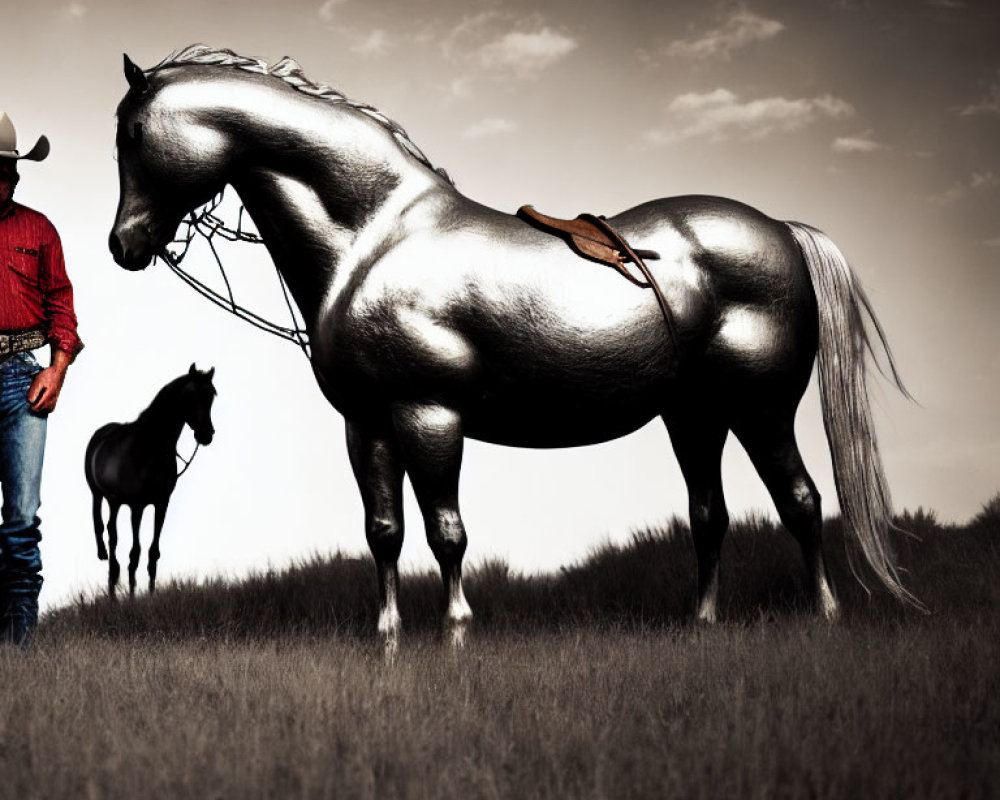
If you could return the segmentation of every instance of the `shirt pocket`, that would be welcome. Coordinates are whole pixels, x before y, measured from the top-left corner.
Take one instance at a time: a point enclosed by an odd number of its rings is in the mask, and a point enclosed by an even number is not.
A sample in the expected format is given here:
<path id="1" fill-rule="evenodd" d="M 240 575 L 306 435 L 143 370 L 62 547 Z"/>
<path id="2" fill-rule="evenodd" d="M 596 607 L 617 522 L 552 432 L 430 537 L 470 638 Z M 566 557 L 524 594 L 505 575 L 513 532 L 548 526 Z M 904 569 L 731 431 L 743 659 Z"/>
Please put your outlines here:
<path id="1" fill-rule="evenodd" d="M 22 282 L 35 289 L 40 285 L 39 270 L 39 253 L 37 249 L 26 247 L 15 247 L 8 253 L 8 267 Z"/>

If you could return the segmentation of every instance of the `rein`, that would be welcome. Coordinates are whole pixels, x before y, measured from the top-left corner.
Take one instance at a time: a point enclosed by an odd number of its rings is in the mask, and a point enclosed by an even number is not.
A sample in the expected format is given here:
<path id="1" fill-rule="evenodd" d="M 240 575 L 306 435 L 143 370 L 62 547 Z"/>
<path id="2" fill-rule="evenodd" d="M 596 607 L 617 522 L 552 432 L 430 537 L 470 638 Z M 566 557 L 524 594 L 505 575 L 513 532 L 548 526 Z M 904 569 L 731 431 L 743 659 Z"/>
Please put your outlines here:
<path id="1" fill-rule="evenodd" d="M 201 445 L 196 442 L 196 446 L 189 459 L 185 459 L 179 453 L 175 451 L 175 455 L 180 461 L 184 463 L 184 466 L 177 475 L 178 478 L 184 474 L 192 463 Z"/>
<path id="2" fill-rule="evenodd" d="M 228 242 L 246 242 L 254 244 L 263 244 L 262 238 L 257 234 L 243 229 L 243 216 L 245 209 L 241 204 L 236 227 L 230 227 L 214 213 L 224 198 L 222 191 L 210 203 L 192 212 L 181 224 L 187 230 L 171 242 L 174 248 L 168 247 L 156 255 L 189 286 L 213 303 L 260 330 L 295 343 L 309 360 L 310 348 L 307 331 L 298 324 L 294 307 L 284 278 L 275 266 L 275 270 L 292 323 L 292 327 L 277 324 L 238 304 L 235 300 L 231 284 L 225 270 L 214 240 L 217 235 Z M 219 293 L 182 268 L 181 264 L 197 234 L 205 239 L 214 257 L 226 288 L 226 294 Z"/>

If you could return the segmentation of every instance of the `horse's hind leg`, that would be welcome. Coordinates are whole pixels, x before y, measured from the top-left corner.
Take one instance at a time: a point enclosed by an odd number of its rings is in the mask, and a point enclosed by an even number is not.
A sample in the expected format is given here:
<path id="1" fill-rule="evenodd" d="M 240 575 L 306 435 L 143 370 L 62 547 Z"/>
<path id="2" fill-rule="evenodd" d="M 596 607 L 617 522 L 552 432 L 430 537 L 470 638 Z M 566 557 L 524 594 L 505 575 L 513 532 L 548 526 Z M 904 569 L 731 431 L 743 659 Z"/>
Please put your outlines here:
<path id="1" fill-rule="evenodd" d="M 155 586 L 158 562 L 160 555 L 160 550 L 159 546 L 161 533 L 165 519 L 169 498 L 154 504 L 154 528 L 152 542 L 148 554 L 148 564 L 147 568 L 149 583 L 149 593 L 155 592 Z"/>
<path id="2" fill-rule="evenodd" d="M 131 520 L 133 535 L 133 543 L 129 555 L 129 591 L 130 597 L 134 597 L 136 585 L 136 573 L 141 553 L 140 532 L 142 518 L 144 510 L 144 505 L 136 505 L 131 507 Z"/>
<path id="3" fill-rule="evenodd" d="M 839 615 L 839 606 L 831 588 L 822 547 L 822 527 L 821 498 L 802 461 L 794 435 L 794 412 L 784 414 L 771 410 L 740 421 L 732 427 L 770 493 L 783 524 L 801 545 L 811 591 L 817 610 L 828 619 L 836 619 Z"/>
<path id="4" fill-rule="evenodd" d="M 416 497 L 422 513 L 429 544 L 439 564 L 447 599 L 444 623 L 446 636 L 454 646 L 463 646 L 472 614 L 462 587 L 462 563 L 467 544 L 467 537 L 459 510 L 458 493 L 459 476 L 464 442 L 460 416 L 453 410 L 440 405 L 412 404 L 395 408 L 393 422 Z"/>
<path id="5" fill-rule="evenodd" d="M 380 607 L 377 628 L 386 657 L 391 659 L 397 650 L 401 623 L 398 608 L 398 561 L 404 536 L 402 497 L 404 471 L 398 446 L 389 430 L 377 431 L 353 422 L 347 422 L 347 440 L 350 459 L 362 498 L 365 514 L 366 537 L 376 564 Z"/>
<path id="6" fill-rule="evenodd" d="M 117 521 L 120 504 L 109 502 L 109 516 L 107 525 L 108 539 L 109 570 L 108 581 L 108 590 L 110 599 L 116 599 L 116 590 L 120 574 L 120 567 L 116 553 L 118 536 Z"/>
<path id="7" fill-rule="evenodd" d="M 728 428 L 722 417 L 711 413 L 708 406 L 697 409 L 688 405 L 685 409 L 675 408 L 663 415 L 679 465 L 688 488 L 690 525 L 698 563 L 698 596 L 696 617 L 699 622 L 714 623 L 717 618 L 720 554 L 729 523 L 721 477 L 721 458 L 728 432 Z"/>
<path id="8" fill-rule="evenodd" d="M 103 498 L 96 490 L 93 493 L 93 503 L 92 507 L 94 528 L 97 548 L 97 552 L 99 560 L 108 560 L 108 553 L 103 538 L 104 526 L 102 514 Z"/>

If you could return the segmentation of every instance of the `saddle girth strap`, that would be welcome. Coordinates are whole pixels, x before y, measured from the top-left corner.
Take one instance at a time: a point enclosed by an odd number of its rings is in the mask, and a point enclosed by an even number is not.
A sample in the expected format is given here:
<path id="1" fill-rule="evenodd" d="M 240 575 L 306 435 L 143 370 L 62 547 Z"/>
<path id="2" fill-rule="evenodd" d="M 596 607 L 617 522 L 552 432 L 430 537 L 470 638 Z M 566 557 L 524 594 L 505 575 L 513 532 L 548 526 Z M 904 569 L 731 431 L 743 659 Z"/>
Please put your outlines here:
<path id="1" fill-rule="evenodd" d="M 661 287 L 645 263 L 645 259 L 655 260 L 660 258 L 659 253 L 651 250 L 633 249 L 628 243 L 607 221 L 605 217 L 584 213 L 571 220 L 565 220 L 547 216 L 537 211 L 530 204 L 518 208 L 517 216 L 543 231 L 560 236 L 578 255 L 612 267 L 636 286 L 652 289 L 664 319 L 668 334 L 679 357 L 678 340 L 672 313 Z M 633 262 L 646 280 L 639 280 L 623 265 L 627 262 Z"/>

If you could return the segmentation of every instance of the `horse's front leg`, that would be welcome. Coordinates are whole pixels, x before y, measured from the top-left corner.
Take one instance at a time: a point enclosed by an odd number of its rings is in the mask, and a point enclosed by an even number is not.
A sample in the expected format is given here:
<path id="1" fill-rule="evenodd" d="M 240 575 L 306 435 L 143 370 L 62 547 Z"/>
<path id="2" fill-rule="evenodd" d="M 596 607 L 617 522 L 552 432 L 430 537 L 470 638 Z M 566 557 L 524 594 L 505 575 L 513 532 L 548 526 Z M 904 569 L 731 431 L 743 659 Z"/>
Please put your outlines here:
<path id="1" fill-rule="evenodd" d="M 387 659 L 391 659 L 397 650 L 401 623 L 398 608 L 398 561 L 404 534 L 402 502 L 402 487 L 404 472 L 401 455 L 388 423 L 380 427 L 348 421 L 346 430 L 349 456 L 360 491 L 364 507 L 366 536 L 376 564 L 380 605 L 378 624 L 378 631 Z"/>
<path id="2" fill-rule="evenodd" d="M 154 504 L 154 529 L 152 543 L 148 553 L 148 563 L 147 568 L 149 592 L 154 594 L 157 572 L 157 567 L 160 554 L 160 538 L 169 501 L 169 494 L 166 499 L 162 499 Z"/>
<path id="3" fill-rule="evenodd" d="M 429 544 L 440 566 L 447 602 L 444 622 L 446 635 L 454 646 L 463 646 L 472 614 L 462 589 L 462 562 L 467 544 L 466 532 L 459 512 L 458 487 L 463 445 L 461 418 L 456 411 L 437 404 L 401 404 L 393 410 L 393 423 L 402 451 L 405 465 L 424 519 Z"/>

